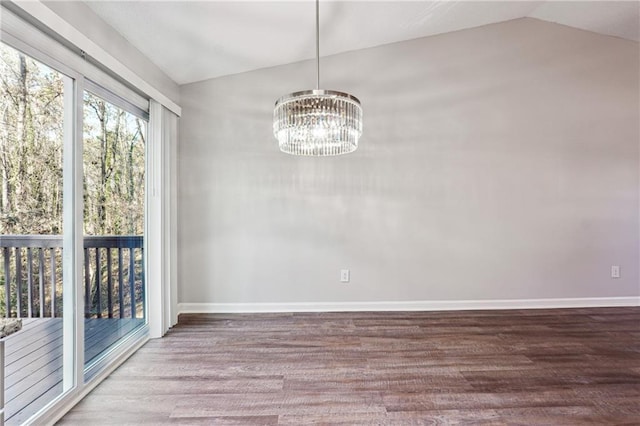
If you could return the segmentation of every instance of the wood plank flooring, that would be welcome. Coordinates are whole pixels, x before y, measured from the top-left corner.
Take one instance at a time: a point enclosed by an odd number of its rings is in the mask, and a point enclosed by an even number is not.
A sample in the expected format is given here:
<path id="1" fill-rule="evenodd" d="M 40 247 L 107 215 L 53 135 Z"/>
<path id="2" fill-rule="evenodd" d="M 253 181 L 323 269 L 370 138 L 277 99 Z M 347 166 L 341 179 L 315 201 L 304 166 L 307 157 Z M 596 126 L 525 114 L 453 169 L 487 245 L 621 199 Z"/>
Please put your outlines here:
<path id="1" fill-rule="evenodd" d="M 495 425 L 640 424 L 640 307 L 494 311 L 180 315 L 180 322 L 162 339 L 151 340 L 63 418 L 59 424 L 132 424 L 295 425 L 314 424 L 359 425 L 488 424 Z"/>

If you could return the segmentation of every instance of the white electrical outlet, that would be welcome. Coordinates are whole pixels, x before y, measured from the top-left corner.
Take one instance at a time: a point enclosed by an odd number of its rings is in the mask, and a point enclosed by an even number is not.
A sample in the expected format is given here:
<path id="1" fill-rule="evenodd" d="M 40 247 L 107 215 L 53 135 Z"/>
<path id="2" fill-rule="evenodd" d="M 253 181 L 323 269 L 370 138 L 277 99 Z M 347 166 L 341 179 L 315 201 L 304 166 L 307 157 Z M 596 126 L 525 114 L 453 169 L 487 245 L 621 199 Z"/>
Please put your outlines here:
<path id="1" fill-rule="evenodd" d="M 342 269 L 340 275 L 340 281 L 344 283 L 346 283 L 350 281 L 350 270 L 348 269 Z"/>
<path id="2" fill-rule="evenodd" d="M 611 278 L 620 278 L 620 266 L 616 265 L 612 265 L 611 268 Z"/>

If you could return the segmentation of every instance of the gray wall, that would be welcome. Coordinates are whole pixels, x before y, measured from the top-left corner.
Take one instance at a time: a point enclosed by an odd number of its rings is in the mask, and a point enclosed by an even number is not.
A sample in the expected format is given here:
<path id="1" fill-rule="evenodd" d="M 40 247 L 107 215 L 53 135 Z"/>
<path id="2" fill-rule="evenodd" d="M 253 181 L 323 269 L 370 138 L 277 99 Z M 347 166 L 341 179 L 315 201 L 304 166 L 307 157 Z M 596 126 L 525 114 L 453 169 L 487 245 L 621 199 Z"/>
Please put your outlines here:
<path id="1" fill-rule="evenodd" d="M 531 19 L 519 20 L 332 56 L 322 60 L 322 88 L 348 91 L 362 99 L 365 123 L 360 149 L 351 155 L 334 158 L 299 158 L 280 153 L 272 133 L 272 105 L 281 94 L 314 87 L 314 63 L 304 62 L 181 86 L 182 119 L 179 152 L 179 301 L 185 303 L 235 303 L 362 302 L 607 297 L 639 295 L 639 68 L 637 43 Z M 351 268 L 351 283 L 339 284 L 339 269 Z M 610 265 L 621 265 L 622 279 L 610 279 Z"/>

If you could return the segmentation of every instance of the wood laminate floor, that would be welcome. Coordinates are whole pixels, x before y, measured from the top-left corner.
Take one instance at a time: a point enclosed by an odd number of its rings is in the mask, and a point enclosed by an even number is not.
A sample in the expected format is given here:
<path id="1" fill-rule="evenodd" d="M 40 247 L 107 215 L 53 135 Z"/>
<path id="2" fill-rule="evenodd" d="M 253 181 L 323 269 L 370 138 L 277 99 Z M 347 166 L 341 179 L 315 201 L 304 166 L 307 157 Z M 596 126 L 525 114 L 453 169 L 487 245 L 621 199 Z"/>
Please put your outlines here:
<path id="1" fill-rule="evenodd" d="M 346 425 L 502 424 L 536 425 L 640 424 L 640 308 L 619 308 L 445 312 L 405 312 L 181 315 L 179 323 L 165 338 L 150 341 L 64 417 L 59 424 L 146 424 L 277 425 L 333 424 Z"/>

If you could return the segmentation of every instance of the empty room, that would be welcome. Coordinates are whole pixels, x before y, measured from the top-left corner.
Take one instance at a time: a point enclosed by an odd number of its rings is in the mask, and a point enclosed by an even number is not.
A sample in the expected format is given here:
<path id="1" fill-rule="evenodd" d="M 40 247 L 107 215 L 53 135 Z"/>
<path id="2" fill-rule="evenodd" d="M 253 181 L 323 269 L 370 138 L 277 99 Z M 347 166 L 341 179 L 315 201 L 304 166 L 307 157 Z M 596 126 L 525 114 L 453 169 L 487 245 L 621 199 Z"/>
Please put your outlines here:
<path id="1" fill-rule="evenodd" d="M 328 0 L 248 1 L 2 1 L 0 8 L 0 424 L 13 425 L 407 425 L 448 424 L 537 425 L 640 424 L 640 1 L 356 1 Z"/>

